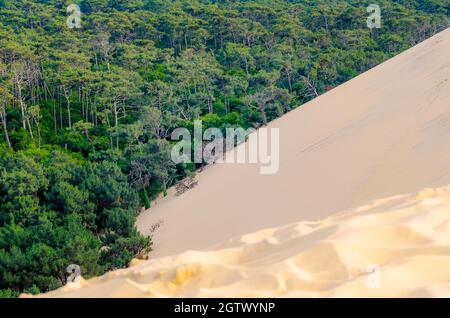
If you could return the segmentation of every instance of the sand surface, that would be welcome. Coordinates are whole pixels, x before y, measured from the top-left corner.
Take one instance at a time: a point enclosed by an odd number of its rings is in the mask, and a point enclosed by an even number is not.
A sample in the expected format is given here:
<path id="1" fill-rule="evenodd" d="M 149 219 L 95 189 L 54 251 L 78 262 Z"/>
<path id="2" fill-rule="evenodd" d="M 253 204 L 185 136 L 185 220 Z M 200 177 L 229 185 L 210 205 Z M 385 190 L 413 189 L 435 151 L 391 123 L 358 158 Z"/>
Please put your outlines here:
<path id="1" fill-rule="evenodd" d="M 216 251 L 190 251 L 174 256 L 146 261 L 135 261 L 133 266 L 127 269 L 111 272 L 101 277 L 71 285 L 42 296 L 47 297 L 450 297 L 450 193 L 450 187 L 438 189 L 428 189 L 414 195 L 402 195 L 376 201 L 350 212 L 335 215 L 321 221 L 301 222 L 248 234 L 225 242 Z"/>
<path id="2" fill-rule="evenodd" d="M 214 165 L 198 175 L 199 186 L 177 198 L 170 192 L 169 196 L 153 204 L 153 207 L 139 217 L 137 225 L 141 232 L 147 235 L 154 224 L 164 221 L 154 238 L 155 244 L 152 257 L 165 256 L 191 250 L 202 250 L 211 249 L 227 239 L 266 228 L 279 226 L 300 221 L 312 221 L 321 219 L 337 212 L 357 207 L 373 200 L 399 194 L 416 192 L 428 187 L 439 187 L 450 184 L 450 28 L 434 37 L 289 113 L 268 125 L 280 129 L 280 171 L 274 175 L 260 175 L 260 165 L 238 164 Z"/>
<path id="3" fill-rule="evenodd" d="M 150 233 L 152 226 L 162 220 L 162 226 L 154 232 L 155 248 L 148 261 L 134 261 L 131 268 L 111 272 L 101 277 L 71 285 L 42 296 L 65 297 L 125 297 L 198 296 L 257 297 L 261 296 L 304 297 L 358 297 L 399 296 L 450 297 L 450 28 L 434 37 L 284 116 L 269 125 L 281 129 L 280 172 L 274 175 L 260 175 L 258 165 L 214 165 L 198 175 L 198 187 L 176 198 L 173 191 L 140 216 L 137 225 L 143 233 Z"/>

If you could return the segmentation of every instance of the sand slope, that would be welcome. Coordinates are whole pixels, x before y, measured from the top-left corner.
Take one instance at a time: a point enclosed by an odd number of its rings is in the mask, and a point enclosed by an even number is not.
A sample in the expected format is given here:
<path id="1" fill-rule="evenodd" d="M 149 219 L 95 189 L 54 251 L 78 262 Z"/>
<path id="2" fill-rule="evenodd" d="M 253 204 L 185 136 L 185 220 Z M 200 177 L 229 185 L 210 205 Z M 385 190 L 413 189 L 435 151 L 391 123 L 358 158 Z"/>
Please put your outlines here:
<path id="1" fill-rule="evenodd" d="M 69 286 L 42 296 L 47 297 L 157 297 L 165 296 L 213 297 L 258 297 L 262 296 L 305 297 L 375 297 L 379 296 L 450 297 L 450 143 L 450 28 L 395 58 L 305 105 L 270 124 L 281 129 L 281 170 L 277 175 L 261 176 L 257 165 L 215 165 L 200 174 L 198 187 L 175 199 L 173 192 L 139 217 L 138 226 L 145 233 L 149 233 L 151 226 L 161 220 L 165 222 L 155 234 L 156 245 L 150 261 L 135 261 L 132 268 L 111 272 L 101 277 Z"/>
<path id="2" fill-rule="evenodd" d="M 261 231 L 230 240 L 215 251 L 190 251 L 174 256 L 138 263 L 134 267 L 109 273 L 101 277 L 61 289 L 42 296 L 47 297 L 221 297 L 382 297 L 450 297 L 450 202 L 450 187 L 424 190 L 417 195 L 402 195 L 376 201 L 353 211 L 335 215 L 322 221 L 312 222 L 302 222 Z M 379 269 L 375 276 L 368 271 L 370 265 L 377 265 Z"/>
<path id="3" fill-rule="evenodd" d="M 399 194 L 416 192 L 427 187 L 440 187 L 450 183 L 450 28 L 434 37 L 354 79 L 271 123 L 270 127 L 279 127 L 281 137 L 280 172 L 274 175 L 260 175 L 258 165 L 215 165 L 198 175 L 199 186 L 178 198 L 173 197 L 173 192 L 139 217 L 137 225 L 143 233 L 148 234 L 152 225 L 161 220 L 165 223 L 155 234 L 155 250 L 151 257 L 165 256 L 190 250 L 204 250 L 213 248 L 231 237 L 299 221 L 313 221 L 327 217 L 339 211 L 355 208 L 372 200 Z"/>

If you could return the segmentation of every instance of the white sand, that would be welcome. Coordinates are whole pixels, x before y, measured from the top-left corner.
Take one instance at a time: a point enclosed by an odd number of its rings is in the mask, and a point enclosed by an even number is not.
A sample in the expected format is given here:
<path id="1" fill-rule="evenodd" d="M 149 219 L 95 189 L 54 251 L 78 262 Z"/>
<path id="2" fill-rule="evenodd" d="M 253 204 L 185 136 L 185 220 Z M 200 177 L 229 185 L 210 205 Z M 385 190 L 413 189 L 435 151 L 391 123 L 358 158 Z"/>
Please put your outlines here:
<path id="1" fill-rule="evenodd" d="M 137 225 L 144 234 L 148 234 L 151 226 L 160 220 L 164 221 L 163 227 L 155 233 L 155 249 L 151 257 L 165 256 L 189 250 L 203 250 L 213 248 L 228 238 L 264 229 L 300 221 L 317 220 L 341 211 L 357 207 L 372 200 L 399 194 L 416 192 L 428 187 L 439 187 L 450 183 L 450 28 L 438 35 L 356 78 L 273 122 L 270 127 L 280 127 L 280 172 L 274 175 L 259 175 L 259 165 L 215 165 L 198 175 L 199 186 L 178 198 L 174 198 L 173 192 L 139 217 Z"/>
<path id="2" fill-rule="evenodd" d="M 71 289 L 67 287 L 43 296 L 72 297 L 128 296 L 135 297 L 179 296 L 313 296 L 450 296 L 450 187 L 439 188 L 450 184 L 450 28 L 438 35 L 288 114 L 269 125 L 281 129 L 281 166 L 279 174 L 267 176 L 259 175 L 259 166 L 245 165 L 214 165 L 199 175 L 199 186 L 177 198 L 172 193 L 138 218 L 138 227 L 144 233 L 149 233 L 151 226 L 161 220 L 165 222 L 155 234 L 155 251 L 149 256 L 153 259 L 128 269 L 115 271 Z M 380 288 L 369 288 L 368 279 L 374 279 L 365 272 L 371 263 L 380 267 Z M 416 194 L 424 188 L 436 188 Z"/>

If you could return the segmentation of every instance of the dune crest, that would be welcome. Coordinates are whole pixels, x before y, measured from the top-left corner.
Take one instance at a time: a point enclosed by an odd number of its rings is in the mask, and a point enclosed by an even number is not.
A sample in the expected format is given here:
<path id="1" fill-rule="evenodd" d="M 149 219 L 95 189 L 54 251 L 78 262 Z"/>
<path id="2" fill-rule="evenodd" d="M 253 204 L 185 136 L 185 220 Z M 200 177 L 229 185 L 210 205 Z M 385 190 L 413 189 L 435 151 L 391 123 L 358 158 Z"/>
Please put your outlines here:
<path id="1" fill-rule="evenodd" d="M 417 194 L 397 196 L 377 201 L 357 209 L 338 214 L 318 222 L 302 222 L 256 232 L 229 240 L 213 251 L 188 251 L 181 254 L 138 263 L 130 268 L 111 272 L 101 277 L 79 283 L 41 296 L 46 297 L 264 297 L 439 297 L 450 296 L 450 186 L 442 188 L 427 189 Z M 379 273 L 370 273 L 371 266 L 379 267 Z M 371 285 L 370 281 L 374 276 L 379 285 Z"/>

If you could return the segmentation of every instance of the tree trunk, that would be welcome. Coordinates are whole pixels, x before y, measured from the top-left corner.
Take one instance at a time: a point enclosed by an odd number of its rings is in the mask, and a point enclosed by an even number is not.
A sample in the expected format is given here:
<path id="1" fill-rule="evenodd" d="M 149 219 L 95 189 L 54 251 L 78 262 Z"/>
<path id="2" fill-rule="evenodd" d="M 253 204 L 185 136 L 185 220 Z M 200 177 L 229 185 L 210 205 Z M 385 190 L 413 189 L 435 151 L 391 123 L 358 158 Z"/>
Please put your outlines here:
<path id="1" fill-rule="evenodd" d="M 17 83 L 17 89 L 18 99 L 21 111 L 22 126 L 26 131 L 26 106 L 23 100 L 22 95 L 22 90 L 21 86 L 17 80 L 16 85 Z"/>
<path id="2" fill-rule="evenodd" d="M 110 147 L 112 150 L 113 146 L 113 143 L 111 129 L 111 125 L 109 117 L 109 114 L 108 114 L 104 117 L 106 117 L 106 120 L 108 128 L 109 134 Z"/>
<path id="3" fill-rule="evenodd" d="M 78 97 L 79 101 L 81 101 L 82 118 L 85 118 L 85 110 L 84 97 L 84 93 L 81 92 L 81 87 L 79 87 L 78 90 Z"/>
<path id="4" fill-rule="evenodd" d="M 263 125 L 266 126 L 268 122 L 267 121 L 267 117 L 265 111 L 265 104 L 260 103 L 258 106 L 259 106 L 259 108 L 263 122 Z"/>
<path id="5" fill-rule="evenodd" d="M 315 96 L 316 97 L 320 96 L 319 95 L 316 88 L 312 83 L 308 77 L 302 76 L 304 83 L 311 89 Z"/>
<path id="6" fill-rule="evenodd" d="M 51 110 L 54 129 L 56 132 L 57 128 L 56 109 L 56 103 L 54 94 L 51 92 L 46 82 L 44 81 L 43 83 L 45 95 L 45 100 L 48 101 L 48 96 L 50 96 L 52 106 Z"/>
<path id="7" fill-rule="evenodd" d="M 71 108 L 70 101 L 71 100 L 67 99 L 67 104 L 68 118 L 68 122 L 69 128 L 72 128 L 71 113 Z"/>
<path id="8" fill-rule="evenodd" d="M 41 144 L 42 140 L 41 135 L 41 131 L 39 123 L 37 123 L 38 140 L 38 147 L 41 148 Z"/>
<path id="9" fill-rule="evenodd" d="M 52 115 L 54 127 L 54 131 L 56 132 L 57 131 L 57 127 L 56 112 L 56 108 L 55 101 L 52 97 Z"/>
<path id="10" fill-rule="evenodd" d="M 249 74 L 249 63 L 247 58 L 244 58 L 246 73 L 248 76 Z"/>
<path id="11" fill-rule="evenodd" d="M 35 124 L 37 128 L 38 138 L 38 148 L 41 148 L 41 131 L 39 121 L 36 119 L 34 119 Z"/>
<path id="12" fill-rule="evenodd" d="M 32 139 L 33 141 L 34 139 L 34 135 L 32 129 L 31 123 L 29 118 L 27 115 L 26 122 L 30 135 Z"/>
<path id="13" fill-rule="evenodd" d="M 114 121 L 116 136 L 116 148 L 119 149 L 119 133 L 118 116 L 119 113 L 118 108 L 118 104 L 117 99 L 114 99 L 113 107 L 114 115 Z"/>
<path id="14" fill-rule="evenodd" d="M 12 148 L 8 132 L 7 125 L 7 115 L 5 110 L 3 109 L 1 110 L 0 111 L 0 118 L 2 122 L 3 130 L 4 130 L 5 140 L 9 148 Z"/>
<path id="15" fill-rule="evenodd" d="M 67 87 L 63 87 L 64 95 L 64 96 L 66 100 L 66 105 L 68 116 L 68 124 L 69 128 L 72 128 L 71 110 L 71 104 L 70 100 L 71 94 L 66 88 Z"/>
<path id="16" fill-rule="evenodd" d="M 292 88 L 292 82 L 291 75 L 287 67 L 285 67 L 285 69 L 288 81 L 289 88 L 289 92 L 292 93 L 293 89 Z"/>

